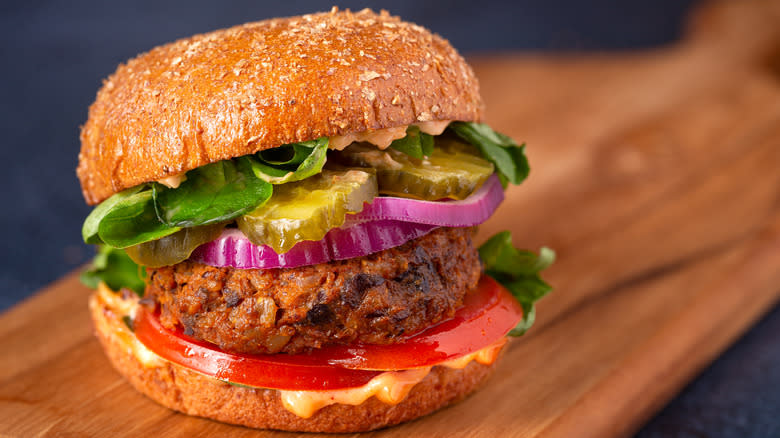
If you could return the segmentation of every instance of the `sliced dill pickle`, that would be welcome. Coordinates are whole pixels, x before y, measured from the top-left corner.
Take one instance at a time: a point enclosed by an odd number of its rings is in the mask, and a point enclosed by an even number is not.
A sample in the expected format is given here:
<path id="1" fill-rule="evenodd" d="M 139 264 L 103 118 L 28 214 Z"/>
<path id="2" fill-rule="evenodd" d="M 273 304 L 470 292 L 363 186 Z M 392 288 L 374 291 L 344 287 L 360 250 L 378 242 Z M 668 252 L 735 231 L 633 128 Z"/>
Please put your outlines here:
<path id="1" fill-rule="evenodd" d="M 221 224 L 210 225 L 186 228 L 162 238 L 125 248 L 126 252 L 131 259 L 140 265 L 153 268 L 177 264 L 187 259 L 196 248 L 219 237 L 225 225 Z"/>
<path id="2" fill-rule="evenodd" d="M 443 137 L 436 137 L 434 150 L 429 156 L 419 160 L 395 149 L 378 150 L 375 146 L 364 143 L 355 143 L 337 154 L 339 161 L 347 165 L 376 168 L 380 193 L 393 196 L 408 197 L 429 200 L 436 200 L 445 198 L 462 199 L 467 197 L 483 184 L 486 179 L 494 172 L 493 164 L 481 157 L 479 151 L 472 146 L 451 138 Z"/>
<path id="3" fill-rule="evenodd" d="M 271 198 L 259 208 L 237 219 L 238 226 L 251 242 L 257 245 L 268 245 L 278 253 L 283 253 L 291 249 L 296 243 L 306 240 L 317 241 L 322 239 L 329 230 L 340 226 L 344 223 L 346 214 L 361 212 L 365 202 L 371 202 L 378 195 L 376 177 L 371 170 L 344 169 L 346 170 L 324 170 L 319 174 L 303 180 L 274 186 L 274 192 Z"/>

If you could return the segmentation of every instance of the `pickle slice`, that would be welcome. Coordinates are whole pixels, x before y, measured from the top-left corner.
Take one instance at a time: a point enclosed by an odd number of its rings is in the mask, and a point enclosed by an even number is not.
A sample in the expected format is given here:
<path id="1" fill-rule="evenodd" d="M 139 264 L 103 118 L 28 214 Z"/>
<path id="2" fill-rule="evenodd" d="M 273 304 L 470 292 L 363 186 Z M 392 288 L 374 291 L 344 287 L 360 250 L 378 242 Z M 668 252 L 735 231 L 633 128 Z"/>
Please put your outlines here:
<path id="1" fill-rule="evenodd" d="M 135 262 L 140 265 L 153 268 L 177 264 L 187 259 L 196 248 L 219 237 L 225 225 L 221 224 L 208 225 L 188 228 L 184 228 L 172 234 L 161 238 L 125 248 L 126 253 Z"/>
<path id="2" fill-rule="evenodd" d="M 429 200 L 437 200 L 446 198 L 463 199 L 467 197 L 483 184 L 486 179 L 494 172 L 494 165 L 482 157 L 477 149 L 456 139 L 445 137 L 436 137 L 434 150 L 429 156 L 419 160 L 395 149 L 380 150 L 373 146 L 365 143 L 356 143 L 338 153 L 338 160 L 347 165 L 376 168 L 379 189 L 379 193 L 393 196 L 408 197 Z"/>
<path id="3" fill-rule="evenodd" d="M 266 203 L 252 212 L 238 218 L 237 222 L 238 226 L 251 242 L 257 245 L 268 245 L 278 253 L 283 253 L 291 249 L 296 243 L 306 240 L 318 241 L 322 239 L 329 230 L 340 226 L 344 223 L 346 214 L 361 212 L 365 202 L 371 202 L 378 195 L 376 177 L 370 170 L 344 169 L 346 170 L 324 170 L 318 174 L 303 180 L 274 186 L 274 193 Z"/>

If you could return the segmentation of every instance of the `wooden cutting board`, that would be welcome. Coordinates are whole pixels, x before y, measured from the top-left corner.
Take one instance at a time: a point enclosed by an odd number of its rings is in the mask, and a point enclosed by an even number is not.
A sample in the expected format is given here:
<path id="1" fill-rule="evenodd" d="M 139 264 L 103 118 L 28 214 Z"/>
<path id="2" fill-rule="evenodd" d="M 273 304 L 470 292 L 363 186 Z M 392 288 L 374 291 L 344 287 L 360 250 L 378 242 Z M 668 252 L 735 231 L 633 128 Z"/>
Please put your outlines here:
<path id="1" fill-rule="evenodd" d="M 631 434 L 776 302 L 780 293 L 780 1 L 745 1 L 709 4 L 694 13 L 687 37 L 677 45 L 647 52 L 594 55 L 489 56 L 473 59 L 493 126 L 527 143 L 533 171 L 527 183 L 509 190 L 506 202 L 480 232 L 481 239 L 501 229 L 512 229 L 516 245 L 535 248 L 545 244 L 556 249 L 560 258 L 546 276 L 557 290 L 540 304 L 537 324 L 528 335 L 512 343 L 499 369 L 483 389 L 460 404 L 414 422 L 368 435 L 401 437 L 434 436 L 609 437 Z M 139 395 L 113 371 L 93 336 L 85 305 L 89 292 L 71 274 L 0 316 L 0 436 L 275 436 L 283 433 L 253 431 L 174 413 Z"/>

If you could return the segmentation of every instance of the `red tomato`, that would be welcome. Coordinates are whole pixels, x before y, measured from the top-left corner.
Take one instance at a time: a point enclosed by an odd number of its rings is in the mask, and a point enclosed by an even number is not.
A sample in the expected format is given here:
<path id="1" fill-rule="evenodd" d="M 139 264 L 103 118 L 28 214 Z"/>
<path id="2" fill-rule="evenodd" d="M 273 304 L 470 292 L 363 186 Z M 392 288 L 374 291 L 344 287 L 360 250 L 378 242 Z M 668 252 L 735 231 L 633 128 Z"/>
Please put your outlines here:
<path id="1" fill-rule="evenodd" d="M 214 378 L 240 384 L 266 388 L 292 390 L 327 390 L 362 386 L 385 370 L 398 370 L 430 366 L 477 351 L 492 344 L 505 335 L 517 324 L 523 314 L 520 306 L 507 290 L 487 276 L 483 276 L 476 291 L 467 295 L 463 305 L 453 317 L 414 335 L 399 343 L 387 345 L 354 344 L 346 346 L 329 346 L 303 354 L 250 355 L 226 352 L 210 344 L 190 338 L 179 331 L 167 330 L 161 326 L 156 316 L 140 308 L 135 321 L 135 335 L 146 347 L 165 359 Z"/>

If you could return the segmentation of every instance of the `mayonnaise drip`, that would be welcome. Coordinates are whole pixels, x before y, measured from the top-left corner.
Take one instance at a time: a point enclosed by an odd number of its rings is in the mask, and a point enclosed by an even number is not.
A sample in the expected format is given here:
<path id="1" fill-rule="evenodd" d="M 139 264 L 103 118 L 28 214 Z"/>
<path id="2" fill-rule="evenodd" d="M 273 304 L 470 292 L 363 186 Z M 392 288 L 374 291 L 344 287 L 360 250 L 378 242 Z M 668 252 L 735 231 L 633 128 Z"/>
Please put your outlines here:
<path id="1" fill-rule="evenodd" d="M 136 296 L 125 299 L 101 282 L 89 303 L 90 307 L 100 306 L 106 311 L 96 312 L 99 316 L 96 322 L 100 327 L 99 332 L 110 334 L 116 342 L 138 359 L 143 366 L 149 368 L 163 366 L 164 360 L 150 350 L 137 339 L 134 334 L 121 320 L 124 316 L 134 319 L 139 303 Z"/>
<path id="2" fill-rule="evenodd" d="M 280 390 L 280 394 L 283 405 L 287 410 L 302 418 L 309 418 L 320 409 L 333 404 L 360 405 L 372 396 L 387 404 L 397 404 L 404 400 L 415 385 L 422 381 L 430 372 L 433 367 L 424 367 L 415 369 L 383 372 L 361 387 L 324 391 L 290 391 Z M 437 364 L 448 368 L 463 369 L 472 361 L 485 365 L 493 364 L 507 339 L 502 338 L 496 343 L 470 354 Z"/>
<path id="3" fill-rule="evenodd" d="M 354 142 L 368 142 L 374 144 L 380 149 L 386 149 L 395 140 L 405 137 L 408 126 L 398 126 L 400 127 L 387 128 L 347 134 L 342 136 L 329 137 L 329 148 L 337 150 L 341 150 Z M 419 127 L 421 132 L 432 135 L 439 135 L 444 132 L 450 121 L 447 120 L 443 121 L 432 121 L 415 123 L 411 125 Z"/>
<path id="4" fill-rule="evenodd" d="M 174 175 L 158 180 L 157 182 L 167 187 L 174 189 L 179 187 L 181 183 L 186 180 L 186 173 L 182 173 Z"/>

